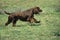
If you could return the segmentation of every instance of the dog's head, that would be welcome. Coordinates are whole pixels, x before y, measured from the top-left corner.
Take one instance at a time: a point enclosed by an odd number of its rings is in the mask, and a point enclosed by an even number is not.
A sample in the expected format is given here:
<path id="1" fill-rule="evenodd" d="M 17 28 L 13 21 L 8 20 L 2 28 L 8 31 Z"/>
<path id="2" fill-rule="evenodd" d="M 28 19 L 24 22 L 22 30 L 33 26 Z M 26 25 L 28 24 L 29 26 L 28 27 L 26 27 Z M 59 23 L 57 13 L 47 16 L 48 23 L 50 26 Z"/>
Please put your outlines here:
<path id="1" fill-rule="evenodd" d="M 35 14 L 40 14 L 38 13 L 43 11 L 38 7 L 33 8 L 33 11 L 31 11 Z"/>

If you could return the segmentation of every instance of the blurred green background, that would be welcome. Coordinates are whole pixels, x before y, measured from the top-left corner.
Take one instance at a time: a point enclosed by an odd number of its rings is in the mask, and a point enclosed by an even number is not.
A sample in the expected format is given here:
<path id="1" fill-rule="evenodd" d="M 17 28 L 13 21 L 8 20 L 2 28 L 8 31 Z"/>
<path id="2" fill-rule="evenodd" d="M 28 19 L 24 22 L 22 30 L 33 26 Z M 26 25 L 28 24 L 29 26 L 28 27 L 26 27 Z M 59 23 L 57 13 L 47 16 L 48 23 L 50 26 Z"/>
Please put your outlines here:
<path id="1" fill-rule="evenodd" d="M 60 40 L 60 0 L 0 0 L 0 40 Z M 9 15 L 4 14 L 4 12 L 2 11 L 6 10 L 8 12 L 14 12 L 19 10 L 23 11 L 33 7 L 35 7 L 36 6 L 40 7 L 43 11 L 40 15 L 34 15 L 36 19 L 42 21 L 38 24 L 34 23 L 33 22 L 31 26 L 31 24 L 27 22 L 23 22 L 19 20 L 19 22 L 18 20 L 15 27 L 12 27 L 12 24 L 10 24 L 7 26 L 3 25 L 6 23 L 8 16 Z"/>

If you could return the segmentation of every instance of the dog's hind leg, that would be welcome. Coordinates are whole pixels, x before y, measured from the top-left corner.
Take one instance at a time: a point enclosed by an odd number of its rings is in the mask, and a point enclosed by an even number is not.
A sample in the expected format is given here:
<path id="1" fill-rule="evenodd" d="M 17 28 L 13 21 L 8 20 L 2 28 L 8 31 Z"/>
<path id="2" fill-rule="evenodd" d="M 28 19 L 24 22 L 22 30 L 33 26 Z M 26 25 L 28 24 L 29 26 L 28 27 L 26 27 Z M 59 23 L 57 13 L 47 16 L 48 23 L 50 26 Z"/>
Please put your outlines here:
<path id="1" fill-rule="evenodd" d="M 11 23 L 13 19 L 10 17 L 8 17 L 8 21 L 5 23 L 5 27 L 6 26 Z"/>
<path id="2" fill-rule="evenodd" d="M 18 19 L 14 19 L 12 23 L 13 23 L 13 27 L 14 27 Z"/>

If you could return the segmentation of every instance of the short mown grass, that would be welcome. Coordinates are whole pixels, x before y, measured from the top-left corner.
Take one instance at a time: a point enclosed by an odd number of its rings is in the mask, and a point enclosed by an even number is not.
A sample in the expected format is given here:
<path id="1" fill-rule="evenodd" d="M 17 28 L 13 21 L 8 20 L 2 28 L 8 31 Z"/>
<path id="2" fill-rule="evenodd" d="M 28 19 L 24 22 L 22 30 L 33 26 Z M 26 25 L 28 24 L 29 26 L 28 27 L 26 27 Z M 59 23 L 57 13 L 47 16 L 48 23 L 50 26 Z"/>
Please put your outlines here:
<path id="1" fill-rule="evenodd" d="M 38 6 L 43 10 L 42 14 L 41 12 L 40 15 L 34 15 L 36 19 L 41 21 L 41 22 L 37 24 L 35 23 L 29 24 L 31 23 L 25 22 L 21 22 L 23 21 L 18 20 L 15 27 L 12 27 L 12 23 L 7 26 L 3 25 L 6 23 L 8 16 L 9 15 L 4 14 L 0 14 L 0 40 L 60 40 L 60 3 L 59 5 L 60 1 L 60 0 L 0 0 L 0 9 L 5 10 L 8 12 L 12 12 L 16 11 L 21 10 L 21 11 L 26 10 L 33 7 Z"/>

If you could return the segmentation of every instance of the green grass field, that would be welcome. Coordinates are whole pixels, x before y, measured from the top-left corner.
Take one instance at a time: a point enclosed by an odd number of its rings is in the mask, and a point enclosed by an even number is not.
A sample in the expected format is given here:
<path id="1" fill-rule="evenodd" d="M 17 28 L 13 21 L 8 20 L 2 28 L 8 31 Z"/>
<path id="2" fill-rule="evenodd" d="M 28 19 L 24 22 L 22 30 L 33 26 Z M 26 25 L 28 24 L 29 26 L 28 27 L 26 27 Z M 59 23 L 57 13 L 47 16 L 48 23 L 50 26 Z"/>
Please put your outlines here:
<path id="1" fill-rule="evenodd" d="M 12 24 L 7 25 L 9 26 L 4 26 L 5 22 L 6 23 L 8 15 L 4 14 L 0 14 L 0 40 L 60 40 L 60 0 L 0 0 L 0 9 L 5 10 L 8 12 L 13 12 L 19 10 L 23 10 L 21 11 L 26 10 L 28 9 L 36 6 L 40 7 L 43 11 L 40 15 L 35 15 L 35 17 L 36 19 L 41 21 L 41 22 L 37 24 L 35 23 L 29 24 L 31 23 L 25 22 L 23 22 L 19 20 L 19 22 L 18 20 L 15 27 L 12 27 Z"/>

